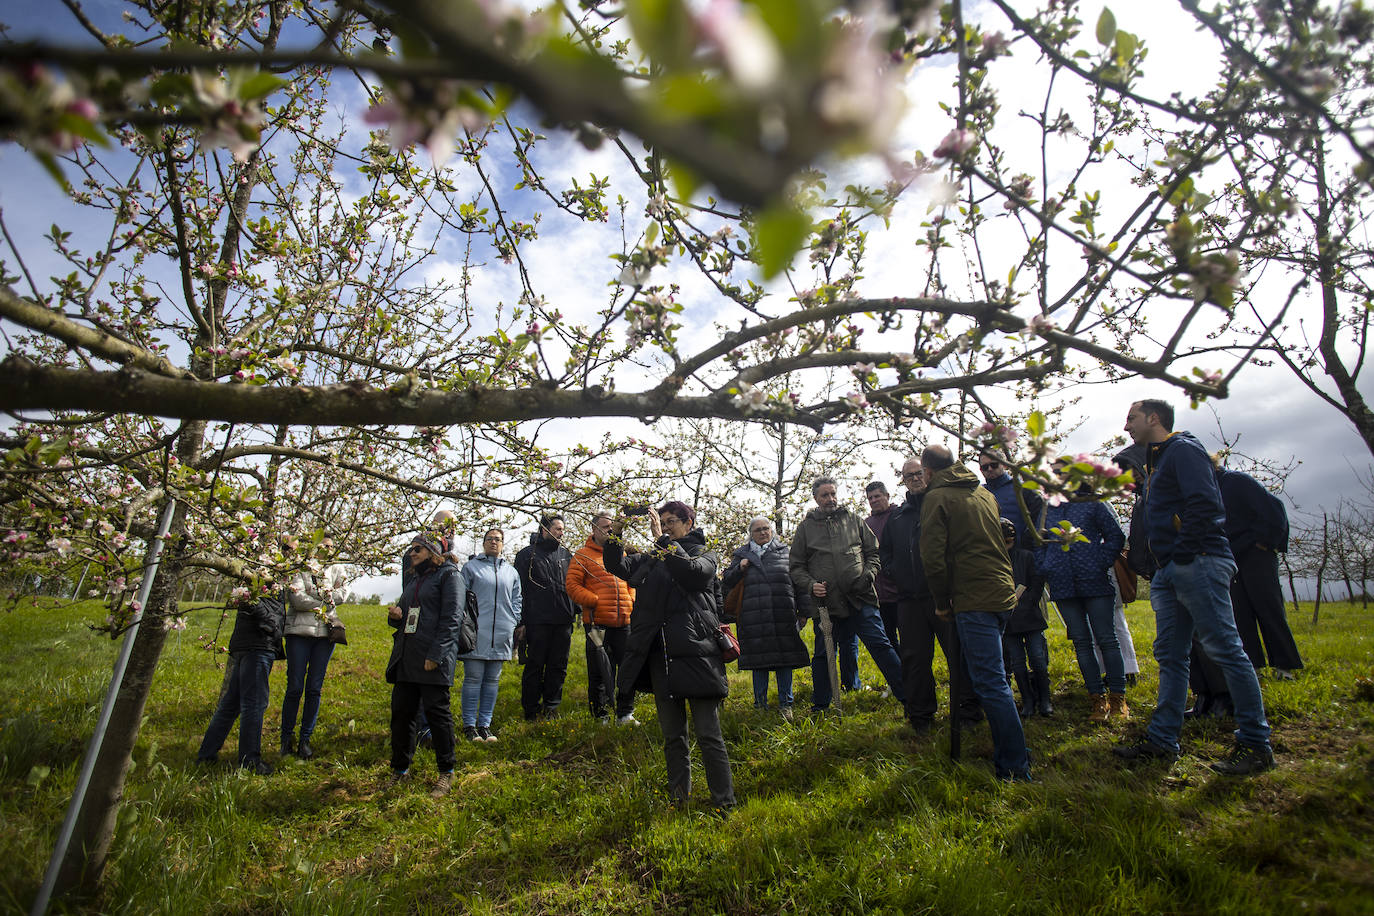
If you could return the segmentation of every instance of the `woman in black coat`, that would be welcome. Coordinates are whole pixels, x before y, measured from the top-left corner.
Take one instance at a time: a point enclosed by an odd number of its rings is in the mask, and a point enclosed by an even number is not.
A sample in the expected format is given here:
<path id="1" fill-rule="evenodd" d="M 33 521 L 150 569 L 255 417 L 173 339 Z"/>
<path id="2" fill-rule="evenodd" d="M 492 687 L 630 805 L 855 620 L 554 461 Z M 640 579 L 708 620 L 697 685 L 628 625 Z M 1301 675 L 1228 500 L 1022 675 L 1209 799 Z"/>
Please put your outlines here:
<path id="1" fill-rule="evenodd" d="M 441 798 L 449 790 L 456 761 L 450 695 L 456 664 L 461 617 L 467 592 L 458 566 L 445 557 L 448 547 L 444 539 L 422 534 L 415 537 L 409 556 L 414 574 L 408 578 L 399 603 L 389 608 L 388 623 L 395 629 L 392 652 L 386 670 L 386 680 L 393 685 L 391 709 L 392 782 L 408 778 L 417 738 L 416 712 L 422 704 L 431 733 L 440 777 L 431 795 Z"/>
<path id="2" fill-rule="evenodd" d="M 691 773 L 686 711 L 689 705 L 714 807 L 723 812 L 735 805 L 729 757 L 720 726 L 719 710 L 729 688 L 719 643 L 717 556 L 706 548 L 703 532 L 694 526 L 695 510 L 674 500 L 649 517 L 656 545 L 648 553 L 625 555 L 621 537 L 627 518 L 616 519 L 603 551 L 604 567 L 636 589 L 625 656 L 619 671 L 621 693 L 640 690 L 654 693 L 664 746 L 670 794 L 675 804 L 685 805 L 690 797 Z"/>
<path id="3" fill-rule="evenodd" d="M 809 653 L 800 633 L 797 603 L 789 570 L 789 549 L 774 535 L 771 520 L 759 516 L 750 522 L 750 542 L 734 550 L 731 564 L 723 575 L 722 586 L 727 593 L 739 588 L 738 632 L 741 649 L 739 668 L 753 671 L 754 706 L 766 710 L 770 671 L 776 675 L 780 707 L 784 718 L 792 719 L 793 695 L 792 691 L 793 669 L 810 665 Z"/>

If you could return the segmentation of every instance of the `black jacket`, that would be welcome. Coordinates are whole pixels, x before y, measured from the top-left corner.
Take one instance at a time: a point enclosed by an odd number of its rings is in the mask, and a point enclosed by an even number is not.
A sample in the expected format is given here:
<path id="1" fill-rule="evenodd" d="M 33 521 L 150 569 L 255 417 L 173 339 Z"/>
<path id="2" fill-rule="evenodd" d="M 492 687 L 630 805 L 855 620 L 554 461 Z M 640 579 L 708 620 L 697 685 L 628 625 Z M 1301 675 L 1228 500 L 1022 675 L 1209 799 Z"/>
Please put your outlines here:
<path id="1" fill-rule="evenodd" d="M 1145 506 L 1144 499 L 1146 475 L 1145 463 L 1147 454 L 1146 446 L 1142 444 L 1132 444 L 1116 455 L 1113 460 L 1121 469 L 1131 471 L 1135 488 L 1135 498 L 1132 505 L 1126 543 L 1127 565 L 1139 575 L 1149 579 L 1158 568 L 1149 551 L 1147 531 L 1145 521 Z"/>
<path id="2" fill-rule="evenodd" d="M 1280 553 L 1288 552 L 1289 522 L 1283 502 L 1252 477 L 1241 472 L 1221 469 L 1215 473 L 1225 511 L 1225 531 L 1233 553 L 1237 558 L 1254 546 Z"/>
<path id="3" fill-rule="evenodd" d="M 1042 601 L 1046 581 L 1038 570 L 1035 554 L 1029 550 L 1014 545 L 1009 552 L 1012 564 L 1014 584 L 1019 587 L 1024 586 L 1010 617 L 1005 632 L 1012 635 L 1042 631 L 1048 628 Z"/>
<path id="4" fill-rule="evenodd" d="M 576 617 L 577 609 L 566 590 L 566 576 L 573 554 L 552 538 L 539 538 L 516 554 L 513 564 L 521 580 L 522 602 L 520 625 L 570 625 Z"/>
<path id="5" fill-rule="evenodd" d="M 882 541 L 878 544 L 881 568 L 891 576 L 899 592 L 899 600 L 933 599 L 925 575 L 919 551 L 921 509 L 925 493 L 912 494 L 909 490 L 905 501 L 890 514 Z"/>
<path id="6" fill-rule="evenodd" d="M 387 683 L 400 682 L 452 686 L 458 651 L 458 636 L 461 623 L 460 614 L 466 598 L 466 590 L 459 568 L 450 560 L 437 567 L 430 564 L 410 579 L 398 604 L 403 611 L 402 620 L 387 619 L 394 629 L 392 650 L 386 671 Z M 420 609 L 415 633 L 405 633 L 405 625 L 410 609 Z M 425 671 L 425 660 L 434 660 L 439 667 L 432 671 Z"/>
<path id="7" fill-rule="evenodd" d="M 249 652 L 272 652 L 278 658 L 284 658 L 284 653 L 281 648 L 286 616 L 286 604 L 284 592 L 279 591 L 260 598 L 254 602 L 239 605 L 228 647 L 230 653 Z"/>
<path id="8" fill-rule="evenodd" d="M 734 551 L 731 564 L 722 577 L 722 590 L 729 592 L 742 582 L 742 594 L 738 623 L 738 636 L 741 646 L 739 668 L 767 670 L 804 667 L 810 663 L 810 655 L 799 632 L 797 603 L 789 570 L 788 546 L 776 538 L 763 549 L 762 556 L 755 552 L 751 544 L 745 544 Z M 748 568 L 741 565 L 742 559 L 749 559 Z"/>
<path id="9" fill-rule="evenodd" d="M 653 691 L 653 671 L 657 671 L 671 698 L 724 698 L 728 692 L 728 681 L 716 634 L 719 626 L 717 556 L 706 548 L 702 530 L 694 529 L 677 542 L 664 536 L 650 552 L 626 556 L 619 538 L 609 538 L 602 553 L 605 569 L 620 577 L 636 590 L 625 656 L 619 670 L 618 692 Z"/>

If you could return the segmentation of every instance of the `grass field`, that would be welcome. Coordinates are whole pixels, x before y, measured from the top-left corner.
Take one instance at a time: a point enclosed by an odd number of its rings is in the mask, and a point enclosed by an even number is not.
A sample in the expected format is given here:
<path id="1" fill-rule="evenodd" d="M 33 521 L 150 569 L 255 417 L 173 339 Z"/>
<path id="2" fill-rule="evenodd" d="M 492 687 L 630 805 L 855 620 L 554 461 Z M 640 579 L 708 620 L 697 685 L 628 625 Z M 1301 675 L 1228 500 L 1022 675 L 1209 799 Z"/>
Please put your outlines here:
<path id="1" fill-rule="evenodd" d="M 441 802 L 428 798 L 434 756 L 421 751 L 414 785 L 385 791 L 389 689 L 381 677 L 391 640 L 379 607 L 344 607 L 352 645 L 338 650 L 330 667 L 312 761 L 276 760 L 284 663 L 274 670 L 264 744 L 279 773 L 266 779 L 191 762 L 220 687 L 222 660 L 199 648 L 198 636 L 214 631 L 219 611 L 195 611 L 187 631 L 171 636 L 148 709 L 104 895 L 79 911 L 119 913 L 937 913 L 960 914 L 1073 913 L 1374 913 L 1374 611 L 1325 603 L 1319 627 L 1293 620 L 1308 666 L 1295 681 L 1263 680 L 1279 766 L 1255 779 L 1225 780 L 1206 767 L 1230 748 L 1229 728 L 1218 721 L 1185 726 L 1185 757 L 1172 767 L 1121 768 L 1108 749 L 1143 726 L 1154 698 L 1153 621 L 1146 603 L 1128 610 L 1143 671 L 1130 696 L 1137 718 L 1131 726 L 1092 727 L 1070 646 L 1057 626 L 1050 633 L 1057 715 L 1026 723 L 1038 783 L 1008 786 L 992 778 L 987 726 L 965 733 L 964 760 L 949 761 L 947 729 L 919 739 L 903 727 L 898 704 L 869 691 L 846 695 L 844 712 L 783 723 L 775 712 L 754 711 L 747 673 L 734 672 L 723 720 L 741 807 L 725 821 L 711 816 L 698 758 L 693 810 L 671 809 L 652 700 L 640 698 L 640 729 L 599 726 L 586 713 L 585 671 L 577 635 L 562 717 L 533 725 L 520 720 L 517 665 L 506 667 L 496 717 L 497 745 L 459 744 L 456 790 Z M 0 911 L 26 911 L 40 884 L 117 648 L 86 628 L 103 613 L 92 605 L 21 608 L 0 618 Z M 798 711 L 807 707 L 811 675 L 798 671 Z M 863 679 L 878 684 L 877 670 L 863 652 Z"/>

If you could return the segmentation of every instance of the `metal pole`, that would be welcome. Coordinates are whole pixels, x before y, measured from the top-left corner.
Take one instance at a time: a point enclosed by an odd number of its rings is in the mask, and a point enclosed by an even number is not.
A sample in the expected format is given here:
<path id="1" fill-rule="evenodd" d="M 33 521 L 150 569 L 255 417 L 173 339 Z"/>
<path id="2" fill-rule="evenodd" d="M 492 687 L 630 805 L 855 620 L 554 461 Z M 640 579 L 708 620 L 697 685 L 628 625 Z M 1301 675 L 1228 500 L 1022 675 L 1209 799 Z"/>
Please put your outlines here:
<path id="1" fill-rule="evenodd" d="M 41 888 L 31 910 L 31 916 L 43 916 L 47 909 L 88 788 L 129 659 L 134 641 L 159 563 L 160 554 L 175 511 L 176 499 L 169 499 L 162 512 L 157 532 L 145 555 L 145 570 L 137 598 L 138 608 L 135 612 L 114 667 L 111 683 L 85 756 L 82 767 Z"/>
<path id="2" fill-rule="evenodd" d="M 957 628 L 951 618 L 950 623 L 950 653 L 949 657 L 951 668 L 949 673 L 950 685 L 950 718 L 951 728 L 950 755 L 952 760 L 958 760 L 961 753 L 961 732 L 960 709 L 962 701 L 961 689 L 962 655 Z"/>
<path id="3" fill-rule="evenodd" d="M 73 601 L 78 600 L 80 596 L 82 586 L 89 570 L 90 562 L 87 562 L 83 568 L 83 571 L 78 581 L 71 597 Z"/>

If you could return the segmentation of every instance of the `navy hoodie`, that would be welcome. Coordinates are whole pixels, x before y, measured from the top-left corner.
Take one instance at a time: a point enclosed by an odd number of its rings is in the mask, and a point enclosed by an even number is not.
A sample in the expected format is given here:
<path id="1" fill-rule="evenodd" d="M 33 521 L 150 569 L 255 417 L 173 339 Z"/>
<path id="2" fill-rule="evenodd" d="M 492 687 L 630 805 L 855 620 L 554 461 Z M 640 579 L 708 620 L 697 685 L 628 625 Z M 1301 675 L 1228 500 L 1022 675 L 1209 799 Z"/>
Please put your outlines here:
<path id="1" fill-rule="evenodd" d="M 1145 500 L 1146 522 L 1150 552 L 1160 567 L 1172 561 L 1186 564 L 1199 555 L 1232 557 L 1224 526 L 1225 512 L 1209 455 L 1195 436 L 1180 430 L 1161 442 L 1149 444 L 1147 452 L 1147 473 Z"/>

